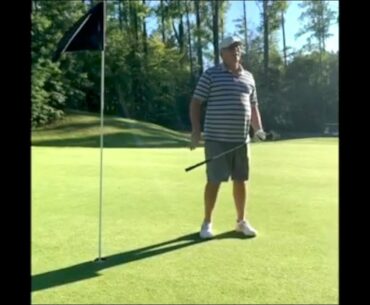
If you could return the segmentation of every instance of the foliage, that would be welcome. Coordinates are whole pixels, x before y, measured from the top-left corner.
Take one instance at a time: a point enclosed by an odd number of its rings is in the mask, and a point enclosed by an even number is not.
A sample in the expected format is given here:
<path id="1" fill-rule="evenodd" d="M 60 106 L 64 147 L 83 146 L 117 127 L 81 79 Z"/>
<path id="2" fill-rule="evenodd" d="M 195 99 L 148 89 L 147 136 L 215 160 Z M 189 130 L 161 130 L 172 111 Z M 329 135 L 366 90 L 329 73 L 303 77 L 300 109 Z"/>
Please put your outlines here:
<path id="1" fill-rule="evenodd" d="M 230 5 L 229 1 L 220 1 L 218 17 L 224 21 L 218 25 L 220 34 L 214 32 L 212 16 L 215 8 L 210 1 L 198 1 L 202 27 L 196 28 L 196 4 L 190 1 L 168 1 L 117 0 L 107 2 L 107 47 L 105 53 L 105 113 L 157 123 L 168 127 L 185 130 L 189 129 L 188 107 L 200 69 L 198 57 L 202 55 L 205 66 L 211 65 L 215 56 L 212 49 L 213 37 L 216 33 L 220 39 L 223 35 L 225 15 Z M 243 64 L 255 77 L 264 126 L 267 130 L 312 131 L 318 132 L 326 122 L 336 123 L 338 108 L 338 54 L 329 53 L 323 48 L 314 48 L 308 53 L 303 50 L 293 55 L 285 65 L 277 38 L 281 16 L 287 9 L 287 1 L 270 1 L 268 7 L 269 36 L 268 43 L 268 69 L 266 74 L 264 63 L 266 59 L 262 25 L 257 31 L 248 30 L 248 54 L 244 55 Z M 32 68 L 32 127 L 41 126 L 62 118 L 67 108 L 99 113 L 100 109 L 101 56 L 99 52 L 85 51 L 62 55 L 60 62 L 54 63 L 50 60 L 60 38 L 78 18 L 98 1 L 60 1 L 34 0 L 32 8 Z M 312 23 L 314 1 L 302 6 L 302 17 Z M 148 18 L 157 17 L 157 27 L 147 32 Z M 312 40 L 319 35 L 315 28 L 305 26 L 304 30 L 313 33 Z M 320 36 L 320 45 L 324 46 L 329 33 L 325 27 L 325 34 Z M 239 18 L 238 35 L 244 35 L 243 19 Z M 329 20 L 333 15 L 327 10 Z"/>

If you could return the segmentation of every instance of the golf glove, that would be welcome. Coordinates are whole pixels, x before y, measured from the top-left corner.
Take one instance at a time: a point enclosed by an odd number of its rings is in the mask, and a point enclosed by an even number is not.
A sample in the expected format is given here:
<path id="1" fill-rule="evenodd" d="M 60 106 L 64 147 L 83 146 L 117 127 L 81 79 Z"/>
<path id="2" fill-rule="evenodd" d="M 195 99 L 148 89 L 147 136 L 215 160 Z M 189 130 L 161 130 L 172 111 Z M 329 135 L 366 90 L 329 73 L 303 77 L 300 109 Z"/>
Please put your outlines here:
<path id="1" fill-rule="evenodd" d="M 259 140 L 265 140 L 266 138 L 266 133 L 262 130 L 264 129 L 260 129 L 256 131 L 254 135 L 255 138 Z"/>

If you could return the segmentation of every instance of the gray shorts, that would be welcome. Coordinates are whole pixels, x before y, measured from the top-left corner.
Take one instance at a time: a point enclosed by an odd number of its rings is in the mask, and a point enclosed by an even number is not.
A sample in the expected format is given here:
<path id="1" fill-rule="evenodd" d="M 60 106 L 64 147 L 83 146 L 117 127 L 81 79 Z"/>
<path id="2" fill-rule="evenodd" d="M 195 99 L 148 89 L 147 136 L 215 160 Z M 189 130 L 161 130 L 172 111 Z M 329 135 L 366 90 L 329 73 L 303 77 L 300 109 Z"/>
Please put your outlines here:
<path id="1" fill-rule="evenodd" d="M 247 142 L 246 145 L 221 157 L 211 161 L 206 164 L 206 168 L 207 180 L 211 182 L 219 182 L 228 181 L 230 176 L 232 180 L 243 181 L 247 181 L 249 178 L 249 145 Z M 242 143 L 221 142 L 209 141 L 205 141 L 205 155 L 206 159 L 210 158 L 233 148 L 241 144 Z"/>

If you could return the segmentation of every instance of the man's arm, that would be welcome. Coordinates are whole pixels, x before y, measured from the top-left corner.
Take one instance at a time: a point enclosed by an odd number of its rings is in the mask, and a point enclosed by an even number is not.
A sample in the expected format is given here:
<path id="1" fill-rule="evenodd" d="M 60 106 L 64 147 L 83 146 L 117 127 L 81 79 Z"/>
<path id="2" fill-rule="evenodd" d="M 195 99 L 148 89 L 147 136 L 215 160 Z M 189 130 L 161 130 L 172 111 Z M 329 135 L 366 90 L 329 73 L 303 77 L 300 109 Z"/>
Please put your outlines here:
<path id="1" fill-rule="evenodd" d="M 254 136 L 260 140 L 264 140 L 266 139 L 266 135 L 263 129 L 261 118 L 258 106 L 258 103 L 253 103 L 251 106 L 251 124 L 254 131 Z"/>
<path id="2" fill-rule="evenodd" d="M 200 139 L 201 135 L 201 101 L 197 99 L 193 98 L 191 101 L 190 106 L 190 119 L 192 128 L 191 139 L 190 149 L 192 150 L 196 148 L 199 144 Z"/>
<path id="3" fill-rule="evenodd" d="M 201 106 L 202 102 L 206 100 L 209 94 L 211 81 L 211 77 L 207 71 L 202 74 L 199 80 L 194 92 L 189 108 L 191 125 L 192 125 L 192 129 L 190 149 L 195 149 L 198 145 L 200 140 L 201 134 Z"/>
<path id="4" fill-rule="evenodd" d="M 259 110 L 258 105 L 257 103 L 253 103 L 251 106 L 251 124 L 253 128 L 254 131 L 261 129 L 263 130 L 261 118 Z"/>

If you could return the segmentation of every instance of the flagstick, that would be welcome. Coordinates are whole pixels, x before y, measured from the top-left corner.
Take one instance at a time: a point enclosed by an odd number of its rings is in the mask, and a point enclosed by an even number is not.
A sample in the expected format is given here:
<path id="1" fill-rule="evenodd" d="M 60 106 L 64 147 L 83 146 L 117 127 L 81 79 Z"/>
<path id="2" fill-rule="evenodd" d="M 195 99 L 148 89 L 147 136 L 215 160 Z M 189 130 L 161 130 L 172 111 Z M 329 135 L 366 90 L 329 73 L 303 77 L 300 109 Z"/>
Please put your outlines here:
<path id="1" fill-rule="evenodd" d="M 100 183 L 99 206 L 99 232 L 98 236 L 99 241 L 98 250 L 98 258 L 94 261 L 101 262 L 106 259 L 101 257 L 102 251 L 102 214 L 103 192 L 103 152 L 104 140 L 103 136 L 104 120 L 104 90 L 105 68 L 104 70 L 105 64 L 105 48 L 102 49 L 101 56 L 101 100 L 100 123 Z M 103 17 L 105 22 L 105 3 L 104 1 Z M 105 31 L 103 31 L 103 44 L 105 44 Z M 105 25 L 104 23 L 104 29 Z"/>

